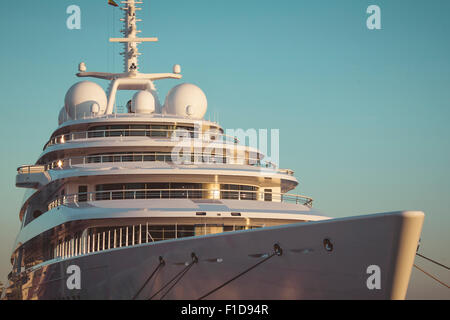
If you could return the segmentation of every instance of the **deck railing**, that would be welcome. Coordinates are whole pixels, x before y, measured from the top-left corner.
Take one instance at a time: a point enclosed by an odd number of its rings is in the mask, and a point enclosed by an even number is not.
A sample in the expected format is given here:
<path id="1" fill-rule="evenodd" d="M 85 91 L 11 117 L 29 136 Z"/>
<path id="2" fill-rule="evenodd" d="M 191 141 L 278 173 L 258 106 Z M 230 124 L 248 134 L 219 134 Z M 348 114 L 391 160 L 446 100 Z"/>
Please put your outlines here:
<path id="1" fill-rule="evenodd" d="M 278 202 L 287 202 L 305 205 L 312 208 L 313 199 L 302 195 L 276 193 L 260 191 L 238 190 L 233 190 L 223 189 L 219 190 L 209 189 L 143 189 L 127 190 L 122 190 L 100 191 L 73 194 L 61 196 L 57 198 L 48 204 L 48 210 L 64 205 L 85 202 L 112 200 L 133 200 L 156 199 L 210 199 L 217 200 L 221 199 L 226 200 L 246 200 Z"/>
<path id="2" fill-rule="evenodd" d="M 81 165 L 101 163 L 117 163 L 140 162 L 159 162 L 172 163 L 176 162 L 182 164 L 246 164 L 253 166 L 265 168 L 269 168 L 283 174 L 294 175 L 294 171 L 287 169 L 276 169 L 273 164 L 263 162 L 259 159 L 255 158 L 251 158 L 237 157 L 225 155 L 215 155 L 204 153 L 197 153 L 185 155 L 191 161 L 185 161 L 181 160 L 182 154 L 179 159 L 174 158 L 174 154 L 170 153 L 164 153 L 152 152 L 154 153 L 126 154 L 113 154 L 95 155 L 71 157 L 55 161 L 44 165 L 22 166 L 17 169 L 18 174 L 25 174 L 38 173 L 54 169 L 67 169 L 77 165 Z"/>
<path id="3" fill-rule="evenodd" d="M 208 234 L 228 232 L 261 228 L 266 225 L 239 225 L 235 224 L 221 225 L 198 224 L 192 225 L 187 225 L 177 224 L 165 226 L 151 225 L 147 223 L 128 226 L 121 226 L 101 228 L 97 231 L 95 227 L 86 232 L 79 234 L 60 240 L 53 250 L 53 258 L 57 258 L 64 259 L 82 255 L 114 249 L 168 240 L 199 236 Z"/>
<path id="4" fill-rule="evenodd" d="M 238 144 L 239 140 L 235 137 L 216 132 L 206 131 L 191 131 L 178 128 L 170 129 L 152 129 L 116 129 L 94 130 L 79 132 L 75 132 L 59 135 L 52 138 L 48 141 L 44 147 L 44 151 L 49 146 L 66 143 L 70 141 L 79 140 L 85 140 L 93 138 L 124 137 L 138 137 L 161 138 L 172 138 L 177 137 L 181 138 L 185 137 L 210 141 L 217 141 L 221 140 L 226 143 Z"/>
<path id="5" fill-rule="evenodd" d="M 47 171 L 48 169 L 46 165 L 36 165 L 32 166 L 22 166 L 17 169 L 19 175 L 20 174 L 26 174 L 41 173 Z"/>
<path id="6" fill-rule="evenodd" d="M 192 153 L 184 155 L 183 154 L 169 153 L 152 152 L 148 153 L 113 154 L 93 155 L 86 156 L 72 157 L 56 161 L 50 164 L 50 167 L 68 168 L 76 165 L 80 165 L 100 163 L 113 163 L 136 162 L 162 162 L 171 163 L 178 162 L 181 164 L 196 164 L 207 163 L 211 164 L 216 163 L 220 163 L 224 164 L 229 163 L 242 164 L 247 163 L 251 165 L 263 165 L 260 159 L 254 158 L 237 157 L 225 155 L 218 155 L 203 153 Z M 184 162 L 183 158 L 188 158 L 188 160 Z"/>

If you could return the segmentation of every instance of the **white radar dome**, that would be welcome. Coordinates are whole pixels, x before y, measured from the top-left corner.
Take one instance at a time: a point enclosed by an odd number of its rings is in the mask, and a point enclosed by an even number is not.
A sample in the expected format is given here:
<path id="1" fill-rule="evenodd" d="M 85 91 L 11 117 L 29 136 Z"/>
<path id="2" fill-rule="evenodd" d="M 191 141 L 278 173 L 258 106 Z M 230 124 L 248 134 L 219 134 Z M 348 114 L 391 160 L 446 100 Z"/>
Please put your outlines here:
<path id="1" fill-rule="evenodd" d="M 77 83 L 70 88 L 66 94 L 65 99 L 65 109 L 70 118 L 76 120 L 87 116 L 91 116 L 92 114 L 101 115 L 105 113 L 107 105 L 107 99 L 106 94 L 102 88 L 97 83 L 87 81 Z"/>
<path id="2" fill-rule="evenodd" d="M 155 112 L 156 105 L 155 98 L 151 92 L 147 91 L 139 91 L 134 94 L 134 95 L 132 99 L 131 106 L 131 112 L 135 113 L 150 114 Z"/>
<path id="3" fill-rule="evenodd" d="M 207 109 L 207 100 L 206 96 L 202 90 L 194 84 L 185 83 L 177 86 L 171 89 L 166 98 L 164 109 L 164 113 L 169 114 L 181 116 L 194 119 L 202 119 L 206 113 Z"/>

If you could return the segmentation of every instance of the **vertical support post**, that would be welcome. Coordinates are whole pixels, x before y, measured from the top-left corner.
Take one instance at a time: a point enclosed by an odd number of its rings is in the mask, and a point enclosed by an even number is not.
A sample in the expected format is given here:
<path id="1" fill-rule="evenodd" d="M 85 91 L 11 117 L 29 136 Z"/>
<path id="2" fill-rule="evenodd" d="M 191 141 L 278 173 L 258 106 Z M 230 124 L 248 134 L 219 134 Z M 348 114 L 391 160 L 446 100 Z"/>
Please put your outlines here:
<path id="1" fill-rule="evenodd" d="M 139 239 L 138 241 L 140 241 L 137 243 L 142 244 L 142 224 L 140 224 L 139 227 Z"/>

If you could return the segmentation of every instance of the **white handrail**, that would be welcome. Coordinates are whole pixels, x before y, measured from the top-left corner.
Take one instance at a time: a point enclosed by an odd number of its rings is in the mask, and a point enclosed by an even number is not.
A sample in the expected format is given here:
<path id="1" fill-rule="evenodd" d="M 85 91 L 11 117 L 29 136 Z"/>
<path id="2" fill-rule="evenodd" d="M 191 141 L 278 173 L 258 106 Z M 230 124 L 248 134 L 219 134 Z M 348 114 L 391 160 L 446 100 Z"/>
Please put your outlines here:
<path id="1" fill-rule="evenodd" d="M 193 138 L 202 138 L 205 140 L 216 141 L 223 137 L 223 142 L 232 142 L 236 145 L 240 141 L 235 137 L 230 136 L 222 133 L 207 131 L 191 131 L 180 128 L 170 129 L 155 129 L 149 128 L 147 129 L 118 129 L 96 130 L 73 132 L 56 136 L 51 138 L 44 147 L 44 151 L 48 146 L 66 143 L 67 141 L 78 140 L 84 140 L 92 138 L 119 137 L 135 137 L 144 136 L 155 138 L 171 138 L 173 134 L 188 134 Z M 150 133 L 165 133 L 165 135 L 158 136 Z M 111 135 L 111 133 L 121 133 L 116 135 Z M 138 135 L 136 133 L 144 133 Z M 225 140 L 230 138 L 230 141 Z M 134 135 L 129 133 L 135 133 Z"/>
<path id="2" fill-rule="evenodd" d="M 113 200 L 133 200 L 156 199 L 217 199 L 240 200 L 270 201 L 277 200 L 281 202 L 294 202 L 297 204 L 301 204 L 312 207 L 313 199 L 309 197 L 301 195 L 266 192 L 262 191 L 218 189 L 220 190 L 206 189 L 124 189 L 120 190 L 116 190 L 100 191 L 74 194 L 61 196 L 49 203 L 48 208 L 50 210 L 64 204 L 77 204 L 80 202 L 85 202 Z M 271 197 L 264 197 L 269 194 Z"/>
<path id="3" fill-rule="evenodd" d="M 153 153 L 123 154 L 106 154 L 81 156 L 66 158 L 43 165 L 27 166 L 18 167 L 18 174 L 23 174 L 38 173 L 54 169 L 62 169 L 71 168 L 75 165 L 81 165 L 101 163 L 112 163 L 135 162 L 162 162 L 173 163 L 173 153 L 165 153 L 151 152 Z M 239 164 L 243 161 L 250 166 L 264 167 L 278 170 L 276 172 L 287 174 L 293 176 L 295 171 L 288 169 L 278 169 L 271 167 L 271 163 L 262 163 L 261 159 L 230 156 L 224 155 L 217 155 L 206 153 L 191 153 L 182 156 L 193 157 L 194 161 L 187 162 L 190 164 L 203 164 L 201 163 L 213 164 L 219 163 L 226 164 Z M 230 163 L 231 160 L 236 163 Z"/>

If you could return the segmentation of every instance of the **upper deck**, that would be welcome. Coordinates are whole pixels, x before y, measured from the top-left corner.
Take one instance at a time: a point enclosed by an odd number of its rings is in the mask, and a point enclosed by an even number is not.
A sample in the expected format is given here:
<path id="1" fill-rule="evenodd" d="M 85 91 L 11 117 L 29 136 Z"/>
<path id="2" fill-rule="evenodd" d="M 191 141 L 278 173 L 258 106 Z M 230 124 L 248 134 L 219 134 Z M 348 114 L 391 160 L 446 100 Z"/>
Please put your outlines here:
<path id="1" fill-rule="evenodd" d="M 217 123 L 206 120 L 197 120 L 184 118 L 171 115 L 157 114 L 118 113 L 86 116 L 81 119 L 69 120 L 61 123 L 53 133 L 43 149 L 44 151 L 49 147 L 53 145 L 63 144 L 69 141 L 80 140 L 97 137 L 117 137 L 140 136 L 170 138 L 177 131 L 186 130 L 193 133 L 196 133 L 199 138 L 210 140 L 211 138 L 228 142 L 237 143 L 236 137 L 229 136 L 225 135 L 222 127 Z M 113 126 L 128 126 L 128 128 L 105 128 Z M 91 129 L 104 126 L 104 129 L 93 129 Z"/>

